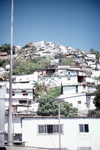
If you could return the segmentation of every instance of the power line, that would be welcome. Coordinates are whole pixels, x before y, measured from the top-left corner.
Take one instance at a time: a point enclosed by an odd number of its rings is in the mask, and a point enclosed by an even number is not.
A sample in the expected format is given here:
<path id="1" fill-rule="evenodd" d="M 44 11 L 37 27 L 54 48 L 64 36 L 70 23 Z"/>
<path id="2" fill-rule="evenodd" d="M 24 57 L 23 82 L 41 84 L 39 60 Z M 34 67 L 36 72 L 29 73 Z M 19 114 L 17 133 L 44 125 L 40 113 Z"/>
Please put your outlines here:
<path id="1" fill-rule="evenodd" d="M 85 93 L 83 94 L 77 95 L 66 97 L 58 98 L 47 100 L 41 101 L 36 103 L 42 103 L 55 101 L 60 101 L 64 99 L 70 99 L 71 98 L 84 96 L 87 94 Z M 89 93 L 89 95 L 94 96 L 92 95 L 100 94 L 100 92 L 96 92 L 94 93 Z"/>

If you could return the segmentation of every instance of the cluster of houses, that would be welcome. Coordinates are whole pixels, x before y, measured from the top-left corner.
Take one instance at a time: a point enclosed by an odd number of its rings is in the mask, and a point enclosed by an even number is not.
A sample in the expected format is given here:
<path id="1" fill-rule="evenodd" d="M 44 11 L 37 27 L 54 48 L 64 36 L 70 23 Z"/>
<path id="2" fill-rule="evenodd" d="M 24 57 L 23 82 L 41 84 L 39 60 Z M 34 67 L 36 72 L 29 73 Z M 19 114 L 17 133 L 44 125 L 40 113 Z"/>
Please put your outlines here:
<path id="1" fill-rule="evenodd" d="M 100 150 L 100 129 L 99 131 L 100 118 L 92 118 L 90 114 L 95 112 L 96 108 L 93 102 L 95 96 L 96 88 L 92 85 L 96 85 L 100 84 L 100 81 L 95 81 L 94 77 L 100 77 L 100 67 L 99 63 L 95 63 L 95 56 L 90 54 L 86 56 L 91 59 L 89 60 L 87 66 L 82 59 L 73 57 L 73 59 L 78 62 L 83 62 L 83 65 L 81 67 L 63 66 L 58 66 L 55 68 L 41 69 L 35 70 L 32 74 L 26 75 L 16 75 L 12 77 L 12 102 L 13 124 L 13 135 L 14 143 L 19 143 L 23 142 L 27 146 L 37 147 L 50 148 L 55 148 L 53 149 L 59 148 L 59 133 L 60 135 L 60 143 L 62 148 L 68 150 Z M 70 103 L 78 109 L 78 118 L 60 118 L 60 126 L 59 124 L 59 120 L 58 116 L 52 117 L 53 116 L 46 117 L 36 116 L 36 112 L 39 106 L 39 103 L 35 102 L 34 93 L 35 83 L 37 82 L 40 84 L 49 85 L 51 88 L 55 86 L 61 86 L 61 95 L 57 98 L 64 99 L 66 103 Z M 9 81 L 0 81 L 0 101 L 3 97 L 5 101 L 5 142 L 7 142 L 8 132 L 8 122 L 9 100 Z M 39 53 L 44 51 L 42 48 L 41 52 L 39 48 L 40 46 L 38 42 L 37 45 L 35 44 L 38 48 Z M 62 46 L 61 46 L 63 50 L 66 49 Z M 46 45 L 50 45 L 50 43 L 46 43 Z M 42 43 L 43 47 L 44 45 L 43 41 Z M 29 44 L 32 46 L 32 43 Z M 68 49 L 72 50 L 71 48 Z M 67 55 L 70 56 L 72 55 Z M 41 79 L 42 76 L 42 81 Z"/>
<path id="2" fill-rule="evenodd" d="M 91 111 L 95 111 L 96 108 L 93 102 L 95 95 L 95 91 L 97 90 L 90 85 L 96 84 L 94 85 L 100 84 L 92 77 L 99 77 L 100 71 L 93 71 L 91 76 L 87 75 L 85 71 L 83 71 L 78 68 L 67 68 L 67 66 L 60 66 L 55 70 L 50 69 L 44 70 L 36 70 L 33 74 L 27 75 L 13 76 L 12 91 L 12 95 L 13 123 L 14 141 L 20 142 L 24 141 L 26 146 L 54 148 L 59 148 L 59 138 L 58 117 L 42 117 L 35 115 L 38 108 L 39 104 L 35 102 L 34 97 L 34 88 L 35 82 L 44 83 L 42 84 L 49 85 L 52 87 L 61 85 L 62 92 L 59 98 L 64 99 L 68 103 L 72 103 L 73 107 L 78 107 L 78 112 L 79 118 L 61 118 L 61 135 L 62 147 L 72 150 L 81 150 L 82 148 L 90 150 L 95 149 L 99 150 L 99 142 L 100 138 L 98 130 L 98 126 L 100 121 L 99 118 L 88 118 Z M 8 119 L 9 97 L 9 81 L 2 82 L 0 82 L 1 90 L 4 84 L 5 86 L 4 90 L 5 96 L 5 141 L 7 141 L 8 127 Z M 41 79 L 41 75 L 49 74 L 51 73 L 55 75 L 50 77 L 46 77 Z M 74 141 L 73 143 L 72 145 L 72 141 Z M 96 136 L 97 133 L 97 138 Z"/>

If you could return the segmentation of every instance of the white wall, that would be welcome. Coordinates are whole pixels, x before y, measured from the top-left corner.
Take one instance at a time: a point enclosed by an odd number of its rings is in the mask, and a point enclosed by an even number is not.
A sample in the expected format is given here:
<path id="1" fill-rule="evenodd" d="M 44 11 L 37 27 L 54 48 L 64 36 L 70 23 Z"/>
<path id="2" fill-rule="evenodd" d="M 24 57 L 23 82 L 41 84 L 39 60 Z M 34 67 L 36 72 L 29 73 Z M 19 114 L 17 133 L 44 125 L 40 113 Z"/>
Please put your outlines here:
<path id="1" fill-rule="evenodd" d="M 95 105 L 93 103 L 94 96 L 86 96 L 86 94 L 85 93 L 77 94 L 73 94 L 75 93 L 71 94 L 68 94 L 62 95 L 58 98 L 61 98 L 65 100 L 65 102 L 70 103 L 74 106 L 73 107 L 79 108 L 78 109 L 78 111 L 79 115 L 83 116 L 89 113 L 87 112 L 90 110 L 91 110 L 95 109 Z"/>
<path id="2" fill-rule="evenodd" d="M 75 85 L 79 83 L 78 82 L 77 76 L 72 76 L 68 75 L 70 76 L 63 76 L 61 77 L 61 81 L 62 85 L 73 85 L 71 84 Z"/>
<path id="3" fill-rule="evenodd" d="M 69 86 L 63 86 L 63 94 L 65 95 L 69 95 L 77 93 L 82 93 L 91 92 L 88 90 L 92 90 L 91 89 L 87 87 L 89 86 L 80 85 L 74 86 L 76 85 L 73 85 Z"/>
<path id="4" fill-rule="evenodd" d="M 71 150 L 80 150 L 77 148 L 85 148 L 83 149 L 86 150 L 85 147 L 90 148 L 88 147 L 92 148 L 88 150 L 92 150 L 100 150 L 100 129 L 99 131 L 100 123 L 100 118 L 61 118 L 60 122 L 63 126 L 63 134 L 61 134 L 61 147 L 64 148 L 64 147 Z M 57 134 L 39 134 L 38 131 L 38 125 L 58 124 L 58 119 L 56 118 L 44 118 L 40 117 L 42 118 L 24 118 L 22 121 L 22 140 L 25 141 L 26 141 L 26 146 L 42 147 L 47 148 L 58 148 L 59 146 L 59 135 Z M 79 132 L 79 124 L 88 124 L 89 128 L 89 132 Z"/>
<path id="5" fill-rule="evenodd" d="M 83 93 L 86 92 L 84 93 L 89 92 L 88 90 L 88 86 L 80 85 L 78 87 L 78 93 Z"/>
<path id="6" fill-rule="evenodd" d="M 79 108 L 78 109 L 78 111 L 81 112 L 81 111 L 85 113 L 83 114 L 87 114 L 88 113 L 88 109 L 86 105 L 86 94 L 82 93 L 84 94 L 77 94 L 65 95 L 61 95 L 60 98 L 63 98 L 65 102 L 70 103 L 74 106 L 73 107 Z"/>
<path id="7" fill-rule="evenodd" d="M 17 117 L 14 117 L 13 115 L 12 128 L 14 132 L 14 134 L 21 134 L 22 132 L 21 122 L 21 118 Z M 5 133 L 8 133 L 8 117 L 5 117 Z"/>
<path id="8" fill-rule="evenodd" d="M 87 96 L 86 99 L 87 107 L 91 110 L 97 109 L 96 108 L 93 102 L 95 96 L 90 95 L 92 96 Z"/>
<path id="9" fill-rule="evenodd" d="M 16 80 L 13 81 L 18 82 L 32 81 L 37 81 L 38 79 L 38 73 L 36 72 L 33 73 L 35 74 L 23 75 L 17 75 L 12 77 Z"/>

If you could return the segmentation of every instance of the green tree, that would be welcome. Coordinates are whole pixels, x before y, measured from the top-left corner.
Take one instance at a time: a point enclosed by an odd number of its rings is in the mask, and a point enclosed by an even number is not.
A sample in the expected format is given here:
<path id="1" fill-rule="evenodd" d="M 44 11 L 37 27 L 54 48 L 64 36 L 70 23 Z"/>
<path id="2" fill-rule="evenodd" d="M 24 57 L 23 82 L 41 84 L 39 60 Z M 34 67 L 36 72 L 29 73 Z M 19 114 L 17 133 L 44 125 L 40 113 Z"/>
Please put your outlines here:
<path id="1" fill-rule="evenodd" d="M 73 59 L 71 58 L 67 58 L 63 60 L 63 65 L 71 65 L 73 63 Z"/>
<path id="2" fill-rule="evenodd" d="M 22 48 L 24 49 L 29 47 L 29 45 L 27 44 Z"/>
<path id="3" fill-rule="evenodd" d="M 59 59 L 59 64 L 62 65 L 63 65 L 63 61 L 67 58 L 66 57 L 63 53 L 57 53 L 59 54 L 55 55 L 55 59 Z"/>
<path id="4" fill-rule="evenodd" d="M 47 68 L 50 64 L 51 60 L 50 59 L 45 57 L 41 57 L 38 61 L 37 63 L 39 67 L 39 69 L 43 68 L 41 69 Z"/>
<path id="5" fill-rule="evenodd" d="M 100 110 L 100 90 L 98 90 L 96 95 L 95 96 L 94 100 L 93 101 L 93 102 L 98 110 L 99 108 Z"/>
<path id="6" fill-rule="evenodd" d="M 42 85 L 37 84 L 36 86 L 38 86 L 35 89 L 35 97 L 36 101 L 40 103 L 39 106 L 37 113 L 37 115 L 46 116 L 50 116 L 50 115 L 54 116 L 58 115 L 58 100 L 55 100 L 55 98 L 59 96 L 61 93 L 61 88 L 60 86 L 51 88 L 49 86 L 49 89 L 45 87 Z M 71 117 L 75 115 L 73 114 L 77 112 L 77 108 L 73 108 L 72 105 L 73 104 L 69 104 L 67 103 L 63 100 L 62 99 L 60 103 L 61 109 L 61 115 L 65 116 L 66 117 Z"/>
<path id="7" fill-rule="evenodd" d="M 10 60 L 7 59 L 5 60 L 0 59 L 0 67 L 6 68 L 4 67 L 11 62 L 10 61 Z"/>
<path id="8" fill-rule="evenodd" d="M 9 73 L 4 73 L 4 76 L 3 77 L 5 81 L 9 80 Z"/>
<path id="9" fill-rule="evenodd" d="M 45 102 L 41 102 L 38 109 L 37 114 L 37 115 L 46 116 L 50 116 L 50 115 L 54 116 L 58 115 L 58 101 L 54 100 L 56 101 L 49 101 L 49 99 L 47 103 L 47 101 Z M 77 108 L 75 108 L 71 105 L 73 104 L 70 104 L 66 103 L 63 99 L 60 103 L 60 112 L 62 116 L 67 117 L 74 117 L 77 112 Z"/>
<path id="10" fill-rule="evenodd" d="M 18 67 L 17 65 L 17 67 L 13 69 L 13 74 L 16 75 L 14 74 L 19 75 L 23 75 L 31 73 L 29 72 L 36 69 L 38 68 L 38 67 L 36 63 L 32 63 L 25 61 L 24 61 L 20 63 Z"/>
<path id="11" fill-rule="evenodd" d="M 97 85 L 96 87 L 97 89 L 95 97 L 93 101 L 94 105 L 95 103 L 96 108 L 100 109 L 100 85 Z M 100 76 L 96 77 L 94 79 L 98 81 L 100 81 Z"/>
<path id="12" fill-rule="evenodd" d="M 11 44 L 5 44 L 1 46 L 0 49 L 1 50 L 2 48 L 3 51 L 8 53 L 9 55 L 10 53 L 10 48 L 11 50 L 10 45 Z M 15 54 L 15 46 L 13 46 L 13 54 Z"/>
<path id="13" fill-rule="evenodd" d="M 100 56 L 100 52 L 91 48 L 90 52 L 91 54 L 95 54 L 96 55 L 96 59 L 99 60 Z"/>

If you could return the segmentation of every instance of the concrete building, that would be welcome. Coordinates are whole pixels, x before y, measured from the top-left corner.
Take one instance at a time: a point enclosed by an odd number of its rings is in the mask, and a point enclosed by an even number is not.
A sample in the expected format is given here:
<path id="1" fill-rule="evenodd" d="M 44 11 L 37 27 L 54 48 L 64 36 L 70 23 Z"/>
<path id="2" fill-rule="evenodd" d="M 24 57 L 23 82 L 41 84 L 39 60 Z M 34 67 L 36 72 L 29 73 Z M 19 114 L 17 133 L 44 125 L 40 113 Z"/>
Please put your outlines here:
<path id="1" fill-rule="evenodd" d="M 100 132 L 99 128 L 100 124 L 100 118 L 61 118 L 60 121 L 60 131 L 61 141 L 60 139 L 62 149 L 73 150 L 100 150 Z M 57 117 L 37 117 L 33 118 L 24 118 L 22 121 L 22 140 L 25 141 L 25 145 L 28 146 L 38 147 L 49 148 L 59 148 L 59 122 Z"/>
<path id="2" fill-rule="evenodd" d="M 62 96 L 61 94 L 59 98 L 64 99 L 65 102 L 70 103 L 74 106 L 72 107 L 76 107 L 78 110 L 78 115 L 81 116 L 87 116 L 90 110 L 91 110 L 91 111 L 96 109 L 95 105 L 93 104 L 93 100 L 95 96 L 96 95 L 91 95 L 92 92 L 95 92 L 96 89 L 94 88 L 92 88 L 86 85 L 66 85 L 62 86 Z M 88 93 L 90 94 L 87 94 Z"/>

